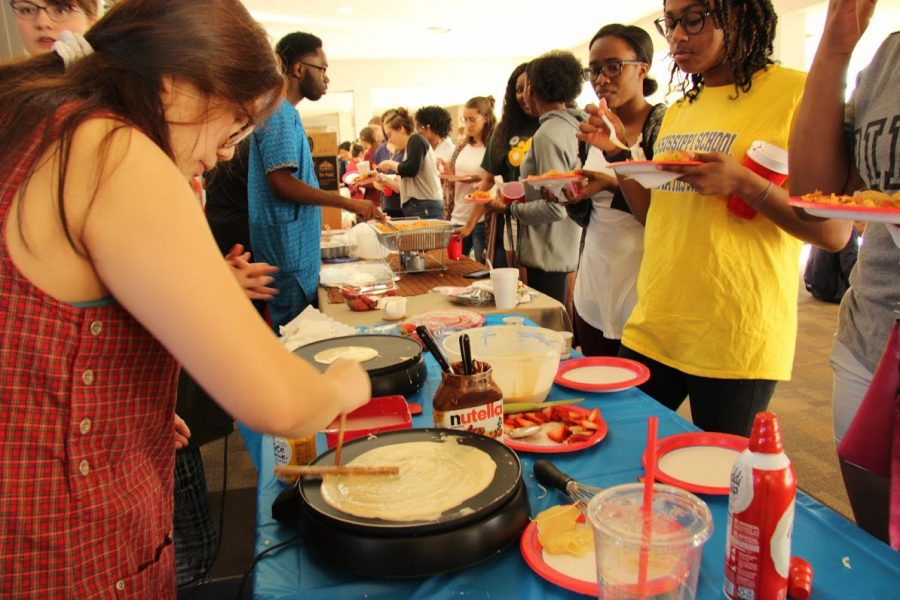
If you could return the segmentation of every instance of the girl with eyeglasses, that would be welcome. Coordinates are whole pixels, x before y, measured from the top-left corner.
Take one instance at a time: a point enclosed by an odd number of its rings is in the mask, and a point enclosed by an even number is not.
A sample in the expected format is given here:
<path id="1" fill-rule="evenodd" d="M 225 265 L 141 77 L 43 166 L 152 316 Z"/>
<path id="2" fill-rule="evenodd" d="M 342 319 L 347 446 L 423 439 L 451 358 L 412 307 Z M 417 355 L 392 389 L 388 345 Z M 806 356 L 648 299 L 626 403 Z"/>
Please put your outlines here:
<path id="1" fill-rule="evenodd" d="M 486 145 L 496 125 L 496 118 L 494 114 L 494 97 L 477 96 L 467 101 L 464 107 L 463 119 L 466 129 L 466 135 L 457 146 L 449 162 L 450 172 L 461 178 L 451 182 L 449 186 L 448 203 L 451 223 L 463 225 L 456 233 L 462 238 L 462 252 L 466 257 L 474 249 L 474 259 L 481 264 L 485 262 L 486 235 L 484 213 L 484 206 L 466 201 L 466 196 L 476 191 L 484 173 L 481 167 L 486 149 Z"/>
<path id="2" fill-rule="evenodd" d="M 255 430 L 288 437 L 311 435 L 335 418 L 369 400 L 369 378 L 357 363 L 333 364 L 324 374 L 286 351 L 261 320 L 225 266 L 188 181 L 233 154 L 232 146 L 251 123 L 263 120 L 279 102 L 283 79 L 265 32 L 237 0 L 129 0 L 117 5 L 84 36 L 93 52 L 67 64 L 55 52 L 0 66 L 0 249 L 0 427 L 5 433 L 0 452 L 0 597 L 112 597 L 175 598 L 175 580 L 172 546 L 176 379 L 180 363 L 231 414 Z M 178 40 L 193 39 L 189 58 Z"/>
<path id="3" fill-rule="evenodd" d="M 636 283 L 643 251 L 644 215 L 632 215 L 609 163 L 632 158 L 632 151 L 623 151 L 610 144 L 601 151 L 593 149 L 582 172 L 587 181 L 566 206 L 569 216 L 585 228 L 585 237 L 574 288 L 574 332 L 583 354 L 617 356 L 623 327 L 637 300 Z M 664 104 L 652 105 L 645 99 L 656 91 L 658 83 L 647 75 L 653 58 L 653 44 L 649 34 L 640 27 L 612 24 L 600 29 L 589 44 L 589 66 L 582 71 L 597 95 L 614 113 L 624 130 L 624 142 L 632 148 L 636 157 L 652 159 L 654 143 L 666 108 Z"/>
<path id="4" fill-rule="evenodd" d="M 796 335 L 799 254 L 804 241 L 837 251 L 847 243 L 849 227 L 802 221 L 788 204 L 788 189 L 773 184 L 740 163 L 752 142 L 759 140 L 787 149 L 790 126 L 802 95 L 805 75 L 774 64 L 771 58 L 777 18 L 770 0 L 667 0 L 657 26 L 667 40 L 673 61 L 672 82 L 681 87 L 684 97 L 667 110 L 654 147 L 657 159 L 663 152 L 681 151 L 702 164 L 672 167 L 682 178 L 650 191 L 625 178 L 619 182 L 634 213 L 647 213 L 643 256 L 638 281 L 638 301 L 624 328 L 620 355 L 638 360 L 650 367 L 651 379 L 640 388 L 673 411 L 689 396 L 693 421 L 703 429 L 748 435 L 756 412 L 767 409 L 778 380 L 790 379 Z M 726 207 L 727 198 L 734 194 L 759 212 L 752 220 L 739 217 Z M 612 114 L 601 106 L 594 111 L 587 133 L 608 133 L 597 113 Z"/>
<path id="5" fill-rule="evenodd" d="M 11 0 L 10 5 L 15 15 L 16 26 L 26 51 L 29 55 L 34 56 L 49 52 L 63 30 L 81 34 L 88 30 L 97 19 L 97 0 Z"/>

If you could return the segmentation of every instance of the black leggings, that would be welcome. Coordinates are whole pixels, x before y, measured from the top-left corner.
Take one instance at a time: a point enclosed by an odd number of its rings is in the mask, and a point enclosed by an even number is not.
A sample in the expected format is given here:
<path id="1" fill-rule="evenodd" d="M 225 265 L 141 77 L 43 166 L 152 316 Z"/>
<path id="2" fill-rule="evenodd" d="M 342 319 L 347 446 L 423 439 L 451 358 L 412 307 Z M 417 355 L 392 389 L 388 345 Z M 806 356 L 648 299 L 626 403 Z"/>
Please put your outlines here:
<path id="1" fill-rule="evenodd" d="M 722 432 L 745 436 L 750 434 L 754 418 L 758 412 L 766 410 L 775 389 L 777 381 L 758 379 L 720 379 L 690 375 L 651 359 L 631 350 L 623 345 L 618 356 L 635 360 L 647 366 L 651 373 L 650 379 L 638 388 L 671 410 L 677 410 L 686 396 L 689 396 L 692 419 L 697 426 L 706 431 Z"/>
<path id="2" fill-rule="evenodd" d="M 578 314 L 577 307 L 575 307 L 573 319 L 574 333 L 574 345 L 579 346 L 583 355 L 588 356 L 617 356 L 621 346 L 621 340 L 606 338 L 601 330 L 595 328 L 588 323 Z"/>
<path id="3" fill-rule="evenodd" d="M 568 272 L 549 272 L 530 267 L 526 267 L 527 273 L 527 282 L 528 286 L 557 300 L 565 306 L 568 286 Z"/>

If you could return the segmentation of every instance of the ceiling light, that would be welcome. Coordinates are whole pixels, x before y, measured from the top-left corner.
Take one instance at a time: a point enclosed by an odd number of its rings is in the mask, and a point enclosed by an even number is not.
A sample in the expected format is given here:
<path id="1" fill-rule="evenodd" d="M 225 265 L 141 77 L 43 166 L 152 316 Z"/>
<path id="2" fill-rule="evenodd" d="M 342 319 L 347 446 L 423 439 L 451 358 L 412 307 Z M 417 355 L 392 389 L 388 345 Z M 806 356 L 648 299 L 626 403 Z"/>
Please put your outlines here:
<path id="1" fill-rule="evenodd" d="M 348 5 L 344 5 L 337 8 L 337 12 L 339 13 L 346 14 L 352 13 L 354 9 L 353 7 Z"/>
<path id="2" fill-rule="evenodd" d="M 429 26 L 425 29 L 431 33 L 440 34 L 449 33 L 451 30 L 451 28 L 442 26 Z"/>

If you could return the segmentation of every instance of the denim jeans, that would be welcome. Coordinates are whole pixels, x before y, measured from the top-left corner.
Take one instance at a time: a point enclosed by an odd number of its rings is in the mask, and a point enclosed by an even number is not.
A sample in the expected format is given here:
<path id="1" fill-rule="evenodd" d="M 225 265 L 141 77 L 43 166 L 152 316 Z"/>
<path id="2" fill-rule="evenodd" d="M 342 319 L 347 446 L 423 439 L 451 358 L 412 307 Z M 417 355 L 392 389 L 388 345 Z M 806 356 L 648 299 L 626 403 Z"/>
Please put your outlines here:
<path id="1" fill-rule="evenodd" d="M 439 200 L 428 200 L 410 199 L 402 206 L 404 216 L 409 217 L 414 217 L 434 219 L 443 219 L 443 203 Z"/>
<path id="2" fill-rule="evenodd" d="M 474 260 L 479 263 L 485 263 L 484 255 L 486 247 L 486 230 L 484 222 L 478 222 L 475 226 L 469 236 L 463 239 L 462 246 L 462 252 L 464 256 L 468 256 L 470 251 L 474 249 Z"/>

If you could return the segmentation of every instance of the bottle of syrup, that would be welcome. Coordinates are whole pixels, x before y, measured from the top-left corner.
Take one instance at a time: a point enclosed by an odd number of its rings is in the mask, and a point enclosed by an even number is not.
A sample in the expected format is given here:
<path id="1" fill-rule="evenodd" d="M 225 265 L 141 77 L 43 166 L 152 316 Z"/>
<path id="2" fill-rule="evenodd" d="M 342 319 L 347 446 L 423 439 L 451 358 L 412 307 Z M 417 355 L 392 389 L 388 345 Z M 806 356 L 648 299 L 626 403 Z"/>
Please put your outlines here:
<path id="1" fill-rule="evenodd" d="M 790 550 L 796 488 L 793 468 L 784 452 L 780 429 L 776 415 L 769 411 L 756 414 L 748 447 L 736 461 L 732 469 L 729 498 L 729 509 L 726 533 L 725 579 L 724 590 L 726 597 L 735 600 L 786 600 L 790 567 Z"/>

